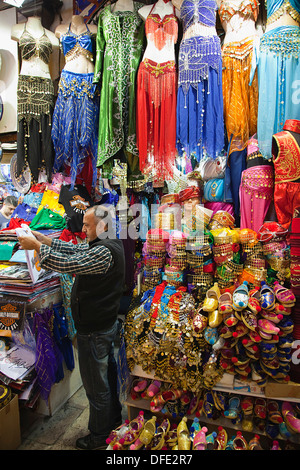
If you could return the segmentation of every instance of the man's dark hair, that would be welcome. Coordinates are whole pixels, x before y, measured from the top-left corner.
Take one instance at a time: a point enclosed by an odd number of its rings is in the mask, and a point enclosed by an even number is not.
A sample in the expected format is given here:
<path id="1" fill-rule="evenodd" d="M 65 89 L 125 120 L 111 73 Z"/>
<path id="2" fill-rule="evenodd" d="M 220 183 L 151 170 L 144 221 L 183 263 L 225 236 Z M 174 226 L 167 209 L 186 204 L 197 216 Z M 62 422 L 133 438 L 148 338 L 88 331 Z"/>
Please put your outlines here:
<path id="1" fill-rule="evenodd" d="M 14 196 L 10 196 L 12 195 L 8 196 L 4 199 L 3 204 L 9 205 L 8 204 L 15 206 L 13 207 L 17 207 L 18 205 L 18 199 Z"/>

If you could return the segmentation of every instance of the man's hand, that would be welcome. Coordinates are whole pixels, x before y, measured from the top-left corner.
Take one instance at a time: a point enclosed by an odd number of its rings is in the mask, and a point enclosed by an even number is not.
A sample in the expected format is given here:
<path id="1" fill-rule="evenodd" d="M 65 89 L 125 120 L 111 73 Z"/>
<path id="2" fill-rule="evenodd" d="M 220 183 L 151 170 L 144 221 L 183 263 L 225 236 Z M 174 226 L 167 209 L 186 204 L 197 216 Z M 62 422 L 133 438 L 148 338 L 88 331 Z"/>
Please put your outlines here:
<path id="1" fill-rule="evenodd" d="M 26 250 L 36 250 L 39 254 L 40 248 L 40 247 L 42 243 L 35 238 L 34 238 L 30 236 L 21 236 L 17 238 L 22 248 Z"/>
<path id="2" fill-rule="evenodd" d="M 40 243 L 44 244 L 48 246 L 51 246 L 52 240 L 51 238 L 37 231 L 32 231 L 32 233 Z"/>

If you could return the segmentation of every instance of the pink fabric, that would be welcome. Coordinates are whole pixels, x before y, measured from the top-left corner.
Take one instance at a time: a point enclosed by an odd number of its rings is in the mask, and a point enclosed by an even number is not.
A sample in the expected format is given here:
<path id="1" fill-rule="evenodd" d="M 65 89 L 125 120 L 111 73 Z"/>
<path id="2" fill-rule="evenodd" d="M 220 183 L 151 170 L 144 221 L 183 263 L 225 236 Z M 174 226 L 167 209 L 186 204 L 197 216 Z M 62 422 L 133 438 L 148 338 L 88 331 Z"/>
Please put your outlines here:
<path id="1" fill-rule="evenodd" d="M 247 150 L 247 154 L 248 156 L 255 152 L 259 150 L 257 138 L 256 140 L 256 133 L 255 135 L 251 137 L 248 141 Z"/>
<path id="2" fill-rule="evenodd" d="M 234 217 L 234 213 L 233 204 L 222 202 L 205 202 L 204 205 L 204 207 L 213 211 L 213 213 L 211 217 L 218 211 L 225 211 L 227 212 Z"/>
<path id="3" fill-rule="evenodd" d="M 274 175 L 273 168 L 268 166 L 256 166 L 245 170 L 242 172 L 240 189 L 239 188 L 240 204 L 240 229 L 248 228 L 258 232 L 263 224 L 273 197 L 274 185 Z"/>

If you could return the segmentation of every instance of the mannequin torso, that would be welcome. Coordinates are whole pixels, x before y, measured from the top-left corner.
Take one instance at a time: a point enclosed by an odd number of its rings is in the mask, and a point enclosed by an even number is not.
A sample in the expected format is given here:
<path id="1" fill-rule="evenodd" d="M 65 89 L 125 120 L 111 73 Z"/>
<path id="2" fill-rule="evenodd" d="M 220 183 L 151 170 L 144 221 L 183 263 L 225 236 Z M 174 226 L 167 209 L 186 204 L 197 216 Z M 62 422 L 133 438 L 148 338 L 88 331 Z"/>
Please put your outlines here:
<path id="1" fill-rule="evenodd" d="M 144 54 L 143 59 L 149 59 L 157 63 L 161 63 L 169 61 L 175 61 L 175 51 L 173 39 L 165 42 L 165 44 L 162 48 L 158 49 L 155 45 L 153 41 L 148 41 L 147 47 Z M 166 4 L 163 0 L 159 0 L 153 5 L 146 5 L 137 11 L 141 17 L 145 22 L 149 14 L 154 14 L 159 16 L 160 20 L 163 20 L 166 15 L 174 15 L 174 8 L 171 1 L 168 1 Z"/>
<path id="2" fill-rule="evenodd" d="M 80 36 L 85 34 L 89 34 L 96 35 L 97 31 L 97 25 L 90 25 L 87 27 L 82 16 L 78 15 L 73 15 L 72 17 L 71 24 L 67 25 L 63 24 L 58 26 L 55 31 L 55 36 L 60 39 L 65 35 L 69 33 L 76 36 Z M 78 73 L 94 73 L 94 63 L 85 56 L 84 52 L 77 51 L 70 60 L 66 61 L 64 68 L 64 70 L 71 72 Z"/>
<path id="3" fill-rule="evenodd" d="M 36 53 L 27 59 L 23 57 L 21 66 L 20 75 L 33 76 L 51 79 L 49 66 L 39 55 L 40 44 L 42 40 L 47 41 L 50 47 L 59 47 L 59 41 L 52 32 L 43 28 L 40 18 L 36 17 L 30 17 L 24 25 L 24 23 L 13 25 L 11 32 L 11 38 L 19 43 L 24 33 L 28 34 L 32 41 L 36 43 L 35 45 Z"/>

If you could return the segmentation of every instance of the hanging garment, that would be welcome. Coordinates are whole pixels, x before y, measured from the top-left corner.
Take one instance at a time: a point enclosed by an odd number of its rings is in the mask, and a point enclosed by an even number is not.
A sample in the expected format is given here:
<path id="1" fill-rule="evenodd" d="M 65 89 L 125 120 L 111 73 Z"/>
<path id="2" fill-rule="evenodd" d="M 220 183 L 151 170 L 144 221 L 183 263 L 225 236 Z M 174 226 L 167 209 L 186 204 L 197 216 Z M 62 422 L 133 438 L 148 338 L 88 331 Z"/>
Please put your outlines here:
<path id="1" fill-rule="evenodd" d="M 259 148 L 264 158 L 270 159 L 272 155 L 272 136 L 283 129 L 283 125 L 287 119 L 300 119 L 300 111 L 299 100 L 297 96 L 297 81 L 300 76 L 300 26 L 280 26 L 264 33 L 260 39 L 260 44 L 256 49 L 251 74 L 252 81 L 257 66 L 259 94 L 257 132 Z M 286 12 L 296 21 L 300 24 L 300 6 L 298 0 L 267 0 L 267 26 L 278 20 Z"/>
<path id="2" fill-rule="evenodd" d="M 274 169 L 270 166 L 261 165 L 249 168 L 243 171 L 242 174 L 240 190 L 240 204 L 241 218 L 240 229 L 249 228 L 257 232 L 262 226 L 268 211 L 270 204 L 273 199 L 274 183 Z"/>
<path id="3" fill-rule="evenodd" d="M 124 151 L 131 171 L 135 171 L 138 167 L 138 153 L 136 145 L 136 123 L 135 112 L 136 106 L 135 102 L 136 96 L 135 88 L 136 84 L 136 75 L 142 52 L 144 33 L 144 23 L 136 11 L 144 5 L 134 1 L 134 12 L 124 11 L 111 12 L 111 5 L 106 6 L 99 15 L 96 45 L 96 55 L 94 83 L 101 83 L 101 92 L 99 122 L 98 153 L 97 166 L 102 166 L 104 178 L 112 178 L 113 158 L 120 149 Z"/>
<path id="4" fill-rule="evenodd" d="M 178 152 L 181 157 L 185 153 L 199 162 L 205 154 L 214 159 L 221 152 L 224 146 L 224 128 L 222 82 L 222 64 L 220 38 L 215 34 L 208 36 L 201 36 L 201 28 L 197 28 L 200 24 L 209 27 L 215 27 L 216 19 L 215 15 L 216 5 L 214 0 L 197 1 L 191 0 L 183 0 L 180 10 L 184 33 L 190 28 L 195 26 L 196 35 L 181 41 L 179 52 L 179 73 L 177 103 L 177 126 L 176 135 Z"/>
<path id="5" fill-rule="evenodd" d="M 18 118 L 17 141 L 17 176 L 20 176 L 28 166 L 31 173 L 32 182 L 37 182 L 40 170 L 45 169 L 49 181 L 51 181 L 52 168 L 54 157 L 54 152 L 51 140 L 51 123 L 54 106 L 54 87 L 51 79 L 35 76 L 23 75 L 19 75 L 17 90 L 17 114 Z M 52 44 L 45 32 L 40 38 L 36 39 L 27 31 L 25 22 L 24 29 L 19 41 L 19 46 L 22 60 L 29 60 L 36 57 L 42 60 L 45 64 L 49 64 L 50 58 L 52 51 Z"/>
<path id="6" fill-rule="evenodd" d="M 168 61 L 158 63 L 145 56 L 139 67 L 137 81 L 137 142 L 139 153 L 140 170 L 145 173 L 151 172 L 154 176 L 154 184 L 172 178 L 176 151 L 176 109 L 177 75 L 176 65 L 173 59 L 174 47 L 177 41 L 178 31 L 178 24 L 174 6 L 172 14 L 167 14 L 162 18 L 154 12 L 155 3 L 145 21 L 145 30 L 148 47 L 160 50 L 167 46 L 171 55 Z"/>
<path id="7" fill-rule="evenodd" d="M 55 152 L 55 158 L 53 168 L 54 172 L 63 171 L 67 166 L 71 181 L 71 186 L 74 187 L 77 176 L 83 169 L 88 160 L 91 159 L 93 171 L 91 186 L 95 186 L 97 175 L 96 167 L 97 151 L 97 126 L 99 111 L 99 97 L 97 86 L 93 83 L 94 73 L 88 73 L 84 74 L 71 72 L 63 69 L 60 76 L 58 95 L 53 115 L 52 136 Z M 79 55 L 84 55 L 88 60 L 93 61 L 94 35 L 89 31 L 88 26 L 86 32 L 78 36 L 71 31 L 69 26 L 68 32 L 60 37 L 62 50 L 64 54 L 66 62 Z"/>
<path id="8" fill-rule="evenodd" d="M 77 185 L 72 191 L 70 185 L 65 185 L 61 187 L 59 198 L 59 203 L 65 208 L 67 226 L 73 233 L 81 232 L 83 224 L 83 216 L 87 209 L 93 205 L 92 199 L 86 188 L 81 185 Z"/>
<path id="9" fill-rule="evenodd" d="M 249 36 L 240 41 L 225 43 L 222 48 L 223 69 L 222 74 L 224 117 L 226 130 L 229 142 L 232 136 L 230 152 L 242 150 L 247 146 L 247 141 L 252 135 L 256 133 L 257 127 L 258 89 L 257 73 L 255 73 L 251 86 L 249 86 L 252 59 L 255 36 Z M 219 15 L 222 23 L 229 23 L 233 21 L 233 30 L 234 28 L 234 15 L 242 16 L 244 22 L 250 20 L 257 21 L 259 10 L 259 3 L 255 0 L 243 0 L 240 5 L 230 0 L 223 0 L 219 9 Z M 238 30 L 244 26 L 238 24 Z"/>

